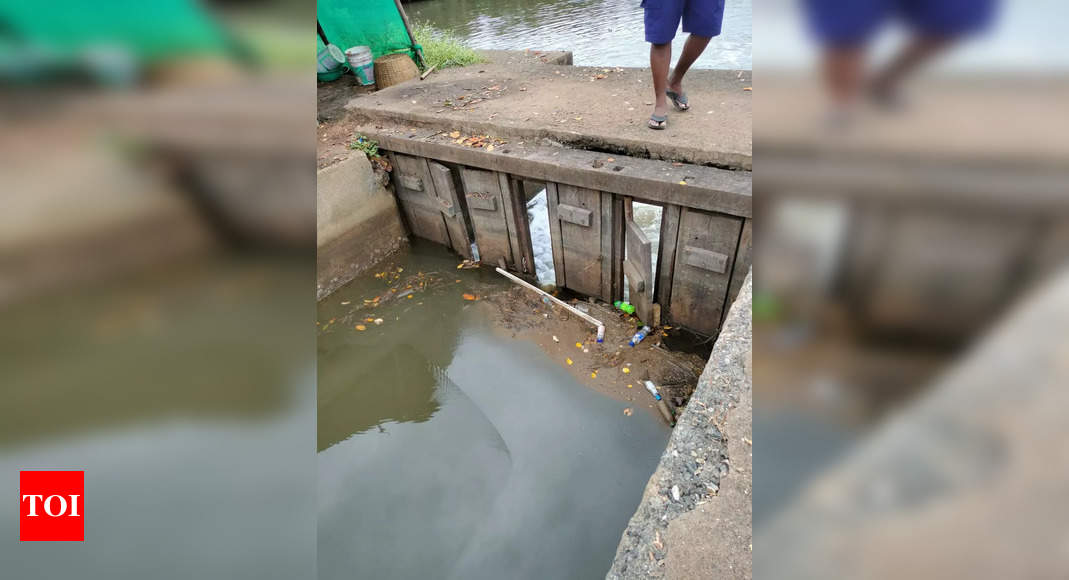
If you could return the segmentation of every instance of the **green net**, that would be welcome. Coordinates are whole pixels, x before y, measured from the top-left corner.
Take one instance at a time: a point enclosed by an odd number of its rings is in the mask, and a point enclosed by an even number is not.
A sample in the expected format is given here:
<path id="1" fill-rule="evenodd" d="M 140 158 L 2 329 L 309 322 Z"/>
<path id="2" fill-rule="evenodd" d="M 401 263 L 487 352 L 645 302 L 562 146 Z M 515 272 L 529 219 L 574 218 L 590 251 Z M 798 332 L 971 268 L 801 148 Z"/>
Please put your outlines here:
<path id="1" fill-rule="evenodd" d="M 195 54 L 220 53 L 228 49 L 226 36 L 197 2 L 190 0 L 112 0 L 92 2 L 81 0 L 51 0 L 46 4 L 35 2 L 0 2 L 0 32 L 14 41 L 45 47 L 62 54 L 77 53 L 94 46 L 120 47 L 142 61 L 151 61 Z"/>
<path id="2" fill-rule="evenodd" d="M 319 0 L 317 4 L 317 20 L 329 42 L 338 46 L 342 51 L 355 46 L 369 46 L 375 58 L 395 52 L 406 52 L 415 59 L 413 47 L 402 18 L 393 0 Z"/>

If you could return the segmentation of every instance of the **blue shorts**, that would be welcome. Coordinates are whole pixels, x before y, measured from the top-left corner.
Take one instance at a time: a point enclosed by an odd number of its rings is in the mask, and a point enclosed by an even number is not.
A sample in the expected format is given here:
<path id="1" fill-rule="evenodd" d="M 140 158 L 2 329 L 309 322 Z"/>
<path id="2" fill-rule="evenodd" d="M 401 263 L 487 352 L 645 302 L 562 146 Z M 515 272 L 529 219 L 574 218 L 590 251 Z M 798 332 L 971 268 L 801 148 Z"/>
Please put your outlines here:
<path id="1" fill-rule="evenodd" d="M 720 34 L 722 25 L 725 0 L 643 0 L 641 5 L 645 10 L 645 40 L 653 44 L 665 44 L 671 42 L 675 35 L 681 19 L 684 32 L 703 37 L 714 37 Z"/>
<path id="2" fill-rule="evenodd" d="M 873 37 L 888 20 L 899 17 L 914 32 L 931 36 L 948 37 L 957 37 L 980 31 L 990 24 L 997 9 L 998 0 L 804 0 L 810 27 L 813 33 L 823 45 L 844 45 L 863 44 Z"/>

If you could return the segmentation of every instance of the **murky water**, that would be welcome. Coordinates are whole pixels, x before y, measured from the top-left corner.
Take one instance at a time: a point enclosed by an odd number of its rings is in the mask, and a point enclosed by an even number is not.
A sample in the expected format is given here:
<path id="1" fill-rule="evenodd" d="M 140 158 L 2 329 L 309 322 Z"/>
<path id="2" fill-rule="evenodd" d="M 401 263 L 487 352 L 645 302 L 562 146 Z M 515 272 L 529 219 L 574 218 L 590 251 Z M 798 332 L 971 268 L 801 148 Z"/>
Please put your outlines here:
<path id="1" fill-rule="evenodd" d="M 280 265 L 262 260 L 210 259 L 195 263 L 169 264 L 109 283 L 78 284 L 65 295 L 41 295 L 0 313 L 0 493 L 12 501 L 0 501 L 0 576 L 13 579 L 94 578 L 302 578 L 314 563 L 314 465 L 310 449 L 314 420 L 314 352 L 311 347 L 310 259 Z M 85 471 L 85 542 L 19 542 L 17 491 L 19 470 L 68 469 Z"/>
<path id="2" fill-rule="evenodd" d="M 363 301 L 389 292 L 385 279 L 367 275 L 345 286 L 319 305 L 319 573 L 321 578 L 555 578 L 604 578 L 622 532 L 667 441 L 668 429 L 648 413 L 622 414 L 625 405 L 583 387 L 533 344 L 496 335 L 481 304 L 461 298 L 477 284 L 507 285 L 492 269 L 456 270 L 457 259 L 447 251 L 431 244 L 418 244 L 394 264 L 381 265 L 383 271 L 438 279 L 429 288 L 371 309 Z"/>
<path id="3" fill-rule="evenodd" d="M 426 22 L 455 33 L 474 48 L 502 49 L 573 50 L 574 64 L 584 66 L 611 66 L 644 67 L 649 65 L 649 46 L 644 39 L 643 12 L 639 0 L 423 0 L 406 3 L 405 10 L 411 19 Z M 727 0 L 722 33 L 712 41 L 703 55 L 695 64 L 695 68 L 734 69 L 751 69 L 751 0 Z M 679 54 L 683 35 L 681 31 L 676 36 L 674 60 Z"/>

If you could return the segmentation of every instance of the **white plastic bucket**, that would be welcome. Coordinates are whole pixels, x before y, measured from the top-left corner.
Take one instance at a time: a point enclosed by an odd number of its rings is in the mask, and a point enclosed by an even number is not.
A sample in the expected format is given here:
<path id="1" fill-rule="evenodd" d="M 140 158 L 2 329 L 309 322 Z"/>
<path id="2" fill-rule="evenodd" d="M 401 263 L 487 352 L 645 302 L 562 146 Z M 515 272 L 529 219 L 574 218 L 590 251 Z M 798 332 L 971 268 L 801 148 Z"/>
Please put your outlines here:
<path id="1" fill-rule="evenodd" d="M 351 68 L 361 84 L 366 86 L 374 84 L 374 76 L 373 59 L 371 49 L 366 46 L 356 46 L 350 48 L 345 51 L 345 55 Z"/>
<path id="2" fill-rule="evenodd" d="M 346 57 L 336 45 L 329 44 L 317 53 L 317 72 L 322 73 L 330 72 L 336 70 L 346 62 Z"/>

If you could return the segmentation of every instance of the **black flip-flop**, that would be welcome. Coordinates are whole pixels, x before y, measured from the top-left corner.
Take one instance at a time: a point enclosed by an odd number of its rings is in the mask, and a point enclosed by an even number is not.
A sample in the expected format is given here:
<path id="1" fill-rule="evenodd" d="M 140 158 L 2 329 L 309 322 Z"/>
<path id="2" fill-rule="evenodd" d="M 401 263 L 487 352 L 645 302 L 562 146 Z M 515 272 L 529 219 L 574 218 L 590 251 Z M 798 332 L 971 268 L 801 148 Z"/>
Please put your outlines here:
<path id="1" fill-rule="evenodd" d="M 689 105 L 687 97 L 685 93 L 677 93 L 670 90 L 666 90 L 666 94 L 672 102 L 675 108 L 680 111 L 685 111 L 689 109 Z"/>
<path id="2" fill-rule="evenodd" d="M 664 130 L 667 126 L 667 115 L 657 116 L 659 115 L 651 115 L 649 120 L 648 125 L 650 129 L 659 130 Z"/>

